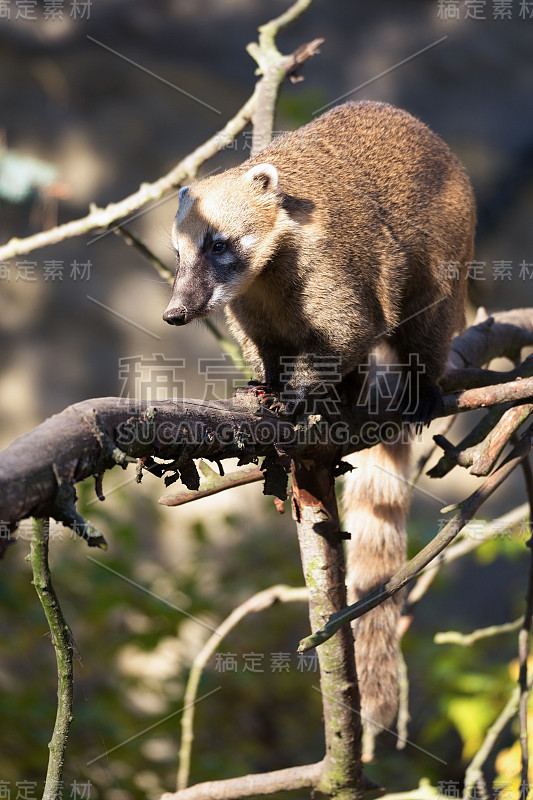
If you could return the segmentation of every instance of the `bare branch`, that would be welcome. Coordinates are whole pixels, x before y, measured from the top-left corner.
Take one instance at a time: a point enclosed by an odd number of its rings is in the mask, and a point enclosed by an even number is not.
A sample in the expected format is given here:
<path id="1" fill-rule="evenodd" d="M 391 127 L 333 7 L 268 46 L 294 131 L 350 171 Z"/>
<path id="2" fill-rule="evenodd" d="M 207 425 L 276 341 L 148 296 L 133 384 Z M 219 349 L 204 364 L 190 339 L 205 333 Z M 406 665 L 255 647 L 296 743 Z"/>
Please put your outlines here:
<path id="1" fill-rule="evenodd" d="M 224 127 L 183 159 L 164 176 L 152 183 L 143 183 L 137 191 L 120 201 L 103 208 L 92 206 L 89 214 L 83 217 L 22 239 L 14 238 L 0 248 L 0 261 L 6 261 L 20 255 L 96 230 L 104 230 L 109 228 L 151 202 L 159 199 L 169 192 L 195 177 L 201 165 L 225 147 L 249 124 L 252 119 L 264 81 L 263 76 L 257 83 L 252 95 L 236 114 Z M 276 85 L 276 93 L 283 79 L 294 72 L 296 64 L 302 63 L 301 47 L 291 56 L 284 56 L 279 69 L 279 79 Z M 284 14 L 277 19 L 278 31 L 305 9 L 311 0 L 300 0 Z M 306 57 L 314 54 L 310 48 Z"/>
<path id="2" fill-rule="evenodd" d="M 265 411 L 255 399 L 232 400 L 204 403 L 194 400 L 148 402 L 118 398 L 100 398 L 73 405 L 13 442 L 0 455 L 0 522 L 10 523 L 32 515 L 46 515 L 65 521 L 65 510 L 53 505 L 58 497 L 58 478 L 67 486 L 92 475 L 99 475 L 116 464 L 125 467 L 132 458 L 151 456 L 173 460 L 174 472 L 178 476 L 180 464 L 202 457 L 219 459 L 235 457 L 250 461 L 261 455 L 276 455 L 276 447 L 295 452 L 307 447 L 313 438 L 313 419 L 309 416 L 308 427 L 300 420 L 296 426 Z M 520 397 L 533 399 L 533 378 L 465 392 L 443 398 L 442 415 L 504 402 Z M 379 423 L 380 417 L 360 414 L 353 418 L 348 408 L 344 417 L 346 440 L 352 442 L 343 449 L 346 453 L 369 446 L 363 437 L 353 438 L 367 419 Z"/>
<path id="3" fill-rule="evenodd" d="M 323 39 L 318 39 L 298 49 L 295 53 L 288 57 L 279 52 L 275 40 L 279 32 L 297 19 L 311 4 L 312 0 L 297 0 L 286 12 L 260 27 L 258 43 L 250 43 L 247 47 L 248 52 L 258 65 L 257 73 L 264 76 L 257 88 L 257 95 L 252 118 L 253 125 L 252 156 L 256 154 L 271 142 L 275 115 L 275 109 L 281 85 L 287 75 L 293 76 L 296 69 L 306 60 L 317 53 Z"/>
<path id="4" fill-rule="evenodd" d="M 435 644 L 455 644 L 466 647 L 472 645 L 481 640 L 513 632 L 520 629 L 524 621 L 524 617 L 520 617 L 512 622 L 498 625 L 494 625 L 476 630 L 468 634 L 465 634 L 455 631 L 438 632 L 434 637 Z"/>
<path id="5" fill-rule="evenodd" d="M 521 380 L 517 380 L 507 383 L 503 383 L 480 388 L 460 391 L 456 394 L 446 395 L 443 399 L 443 405 L 442 416 L 482 408 L 498 405 L 502 403 L 508 403 L 533 400 L 533 377 Z"/>
<path id="6" fill-rule="evenodd" d="M 182 505 L 192 501 L 216 494 L 224 490 L 264 480 L 265 476 L 262 470 L 258 466 L 242 467 L 234 472 L 229 473 L 223 476 L 218 475 L 203 462 L 199 462 L 198 467 L 206 479 L 201 488 L 196 491 L 189 490 L 185 487 L 179 487 L 176 491 L 163 494 L 157 502 L 162 505 L 174 507 Z"/>
<path id="7" fill-rule="evenodd" d="M 270 795 L 280 791 L 285 791 L 303 788 L 313 788 L 317 785 L 323 766 L 323 761 L 315 764 L 278 770 L 273 772 L 258 774 L 253 774 L 231 779 L 201 783 L 174 793 L 166 793 L 162 795 L 161 800 L 233 800 Z"/>
<path id="8" fill-rule="evenodd" d="M 521 758 L 521 788 L 526 798 L 529 794 L 529 759 L 528 736 L 528 712 L 527 708 L 530 684 L 530 680 L 528 676 L 528 663 L 531 628 L 533 620 L 533 539 L 531 535 L 533 524 L 533 474 L 530 461 L 527 457 L 522 463 L 522 468 L 525 480 L 529 506 L 529 521 L 530 537 L 527 544 L 530 550 L 530 557 L 528 581 L 526 595 L 526 607 L 522 627 L 520 631 L 518 640 L 519 674 L 518 680 L 520 689 L 519 708 L 519 715 Z"/>
<path id="9" fill-rule="evenodd" d="M 490 472 L 500 455 L 515 433 L 524 423 L 533 412 L 533 404 L 525 404 L 509 408 L 506 410 L 483 441 L 473 446 L 464 448 L 451 446 L 441 437 L 435 437 L 435 442 L 445 449 L 445 459 L 444 464 L 439 463 L 428 474 L 432 477 L 441 476 L 444 467 L 447 473 L 454 462 L 463 467 L 471 467 L 470 473 L 477 476 L 485 476 Z M 492 414 L 492 418 L 498 415 Z"/>
<path id="10" fill-rule="evenodd" d="M 137 191 L 120 201 L 103 208 L 92 207 L 90 213 L 84 217 L 22 239 L 14 238 L 0 248 L 0 260 L 5 261 L 40 248 L 54 244 L 76 236 L 82 235 L 94 230 L 104 230 L 151 202 L 159 199 L 172 190 L 176 190 L 182 183 L 194 177 L 202 164 L 222 149 L 249 124 L 255 106 L 257 87 L 251 97 L 224 127 L 182 160 L 167 174 L 153 183 L 143 183 Z"/>
<path id="11" fill-rule="evenodd" d="M 262 455 L 275 454 L 275 445 L 296 440 L 294 426 L 266 412 L 258 417 L 254 410 L 234 401 L 203 403 L 196 400 L 162 401 L 152 406 L 148 402 L 116 398 L 102 398 L 76 404 L 47 420 L 33 431 L 17 439 L 0 454 L 0 518 L 5 524 L 32 515 L 41 516 L 49 514 L 60 521 L 64 519 L 63 509 L 57 506 L 59 481 L 71 485 L 91 475 L 99 475 L 119 462 L 123 467 L 133 458 L 155 457 L 171 460 L 166 471 L 185 477 L 180 471 L 194 458 L 215 459 L 233 457 L 248 462 Z"/>
<path id="12" fill-rule="evenodd" d="M 497 740 L 499 736 L 507 724 L 516 714 L 518 710 L 520 694 L 520 688 L 516 687 L 513 691 L 508 701 L 494 722 L 490 727 L 481 746 L 469 765 L 465 773 L 465 785 L 464 789 L 463 800 L 469 800 L 475 796 L 474 789 L 478 782 L 483 780 L 482 768 Z M 528 684 L 528 688 L 531 689 L 532 679 L 530 675 Z"/>
<path id="13" fill-rule="evenodd" d="M 503 463 L 472 495 L 460 504 L 458 512 L 442 530 L 421 551 L 399 570 L 383 585 L 353 605 L 332 616 L 324 627 L 301 641 L 298 650 L 304 652 L 325 642 L 344 625 L 358 618 L 396 593 L 415 577 L 448 546 L 485 501 L 507 478 L 529 452 L 531 445 L 531 429 L 528 430 Z"/>
<path id="14" fill-rule="evenodd" d="M 277 585 L 255 594 L 236 608 L 230 614 L 217 628 L 194 659 L 189 675 L 183 701 L 184 711 L 181 722 L 181 738 L 179 756 L 179 765 L 177 781 L 177 791 L 184 790 L 188 785 L 193 737 L 193 730 L 195 706 L 199 684 L 204 669 L 208 661 L 227 634 L 247 615 L 261 611 L 278 602 L 284 603 L 291 602 L 306 601 L 309 593 L 305 587 L 297 588 L 281 585 Z"/>
<path id="15" fill-rule="evenodd" d="M 323 448 L 316 460 L 292 461 L 293 482 L 292 507 L 297 527 L 304 577 L 309 593 L 309 613 L 311 629 L 315 630 L 332 614 L 340 611 L 346 604 L 345 566 L 342 534 L 340 530 L 334 487 L 333 468 L 339 456 L 333 448 Z M 354 658 L 354 644 L 351 626 L 343 627 L 334 641 L 329 641 L 318 653 L 320 669 L 320 691 L 322 698 L 326 744 L 326 754 L 320 780 L 316 787 L 320 791 L 339 800 L 354 800 L 362 796 L 361 744 L 362 732 L 359 695 Z"/>
<path id="16" fill-rule="evenodd" d="M 490 362 L 493 358 L 505 356 L 514 362 L 518 360 L 521 349 L 533 344 L 533 316 L 530 309 L 524 308 L 497 313 L 489 317 L 484 321 L 469 328 L 454 338 L 451 347 L 449 360 L 454 371 L 474 366 L 479 367 Z M 449 376 L 450 386 L 446 385 L 445 381 L 441 382 L 445 391 L 454 386 L 453 378 L 454 372 L 450 372 Z"/>
<path id="17" fill-rule="evenodd" d="M 448 373 L 441 381 L 441 385 L 445 391 L 456 390 L 463 388 L 477 388 L 520 378 L 532 377 L 533 373 L 533 357 L 529 356 L 522 363 L 507 371 L 496 371 L 488 369 L 483 369 L 479 367 L 471 367 L 455 370 Z"/>
<path id="18" fill-rule="evenodd" d="M 64 617 L 52 583 L 48 561 L 49 521 L 44 519 L 35 519 L 33 525 L 30 554 L 29 558 L 33 572 L 33 583 L 42 606 L 49 626 L 56 657 L 58 676 L 58 687 L 57 691 L 58 701 L 55 725 L 49 747 L 49 758 L 43 800 L 61 800 L 63 788 L 62 778 L 68 735 L 72 718 L 73 700 L 73 639 Z"/>
<path id="19" fill-rule="evenodd" d="M 399 659 L 399 667 L 398 684 L 399 688 L 397 720 L 396 727 L 397 732 L 396 749 L 400 751 L 404 749 L 408 739 L 408 724 L 410 720 L 409 707 L 409 677 L 406 662 L 400 650 Z"/>
<path id="20" fill-rule="evenodd" d="M 525 503 L 508 513 L 485 525 L 483 531 L 476 530 L 474 535 L 470 536 L 470 526 L 466 525 L 463 531 L 463 539 L 442 552 L 437 558 L 432 561 L 422 573 L 409 593 L 406 603 L 404 614 L 400 621 L 400 631 L 402 636 L 409 627 L 414 605 L 419 602 L 426 593 L 442 566 L 451 562 L 471 552 L 496 535 L 502 535 L 503 531 L 509 532 L 526 518 L 528 513 L 529 504 Z"/>
<path id="21" fill-rule="evenodd" d="M 435 437 L 444 437 L 455 422 L 455 418 L 450 416 L 441 420 L 432 432 L 434 440 L 428 443 L 418 458 L 416 463 L 413 467 L 409 479 L 410 483 L 414 484 L 419 480 L 428 462 L 437 448 Z"/>
<path id="22" fill-rule="evenodd" d="M 440 432 L 434 437 L 435 444 L 443 449 L 444 453 L 434 467 L 427 473 L 429 477 L 435 478 L 439 478 L 443 477 L 447 474 L 458 464 L 459 454 L 469 450 L 477 445 L 487 437 L 506 411 L 512 406 L 509 404 L 504 404 L 491 408 L 472 430 L 468 432 L 461 442 L 455 446 L 450 443 Z"/>

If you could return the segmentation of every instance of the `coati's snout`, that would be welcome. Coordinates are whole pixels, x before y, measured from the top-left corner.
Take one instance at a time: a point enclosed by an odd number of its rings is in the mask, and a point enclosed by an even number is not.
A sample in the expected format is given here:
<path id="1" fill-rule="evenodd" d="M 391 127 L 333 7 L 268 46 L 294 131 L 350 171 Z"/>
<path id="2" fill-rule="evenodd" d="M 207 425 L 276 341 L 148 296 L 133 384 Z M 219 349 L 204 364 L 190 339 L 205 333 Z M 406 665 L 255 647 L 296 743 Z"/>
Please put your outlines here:
<path id="1" fill-rule="evenodd" d="M 176 326 L 185 325 L 189 321 L 187 309 L 183 306 L 176 307 L 170 304 L 169 305 L 163 315 L 163 320 L 172 325 L 178 325 Z"/>
<path id="2" fill-rule="evenodd" d="M 211 312 L 210 303 L 213 292 L 212 287 L 204 285 L 200 282 L 177 276 L 169 303 L 163 315 L 163 320 L 169 324 L 177 326 L 182 326 L 200 318 L 208 316 Z"/>

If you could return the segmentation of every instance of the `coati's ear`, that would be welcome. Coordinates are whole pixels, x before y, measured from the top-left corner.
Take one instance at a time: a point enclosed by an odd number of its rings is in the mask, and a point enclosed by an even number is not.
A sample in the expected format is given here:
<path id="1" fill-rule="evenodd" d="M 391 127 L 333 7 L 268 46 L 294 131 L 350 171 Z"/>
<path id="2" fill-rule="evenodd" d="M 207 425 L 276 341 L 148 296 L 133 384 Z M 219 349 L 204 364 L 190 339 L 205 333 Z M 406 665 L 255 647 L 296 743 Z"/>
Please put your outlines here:
<path id="1" fill-rule="evenodd" d="M 251 185 L 255 186 L 263 191 L 271 190 L 274 191 L 278 185 L 278 171 L 274 166 L 268 163 L 261 163 L 250 168 L 245 174 L 245 178 Z"/>
<path id="2" fill-rule="evenodd" d="M 183 202 L 187 194 L 190 187 L 188 186 L 184 186 L 180 188 L 179 192 L 178 201 L 179 203 Z"/>

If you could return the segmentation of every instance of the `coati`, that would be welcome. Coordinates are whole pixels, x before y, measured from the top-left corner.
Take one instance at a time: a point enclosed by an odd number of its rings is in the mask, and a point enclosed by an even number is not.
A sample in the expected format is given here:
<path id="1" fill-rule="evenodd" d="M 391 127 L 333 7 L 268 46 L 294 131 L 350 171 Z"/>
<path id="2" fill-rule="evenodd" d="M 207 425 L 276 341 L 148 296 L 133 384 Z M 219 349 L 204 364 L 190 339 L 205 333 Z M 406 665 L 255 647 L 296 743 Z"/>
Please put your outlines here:
<path id="1" fill-rule="evenodd" d="M 414 422 L 427 422 L 440 395 L 437 382 L 445 370 L 451 337 L 464 323 L 466 264 L 473 256 L 475 206 L 471 186 L 463 168 L 441 139 L 417 118 L 386 103 L 352 102 L 336 107 L 300 129 L 275 139 L 271 145 L 239 166 L 181 189 L 172 238 L 178 261 L 172 296 L 163 318 L 172 325 L 183 325 L 226 307 L 228 321 L 260 383 L 305 399 L 324 381 L 316 365 L 329 358 L 338 365 L 344 392 L 360 392 L 360 368 L 379 344 L 388 343 L 406 374 L 416 355 L 418 393 L 405 407 Z M 405 559 L 405 521 L 408 503 L 409 444 L 380 444 L 358 455 L 359 468 L 346 478 L 344 527 L 352 533 L 348 556 L 349 602 L 353 602 L 388 578 Z M 362 617 L 355 626 L 356 655 L 365 733 L 370 744 L 376 731 L 392 722 L 397 706 L 398 637 L 396 630 L 400 610 L 398 596 Z"/>

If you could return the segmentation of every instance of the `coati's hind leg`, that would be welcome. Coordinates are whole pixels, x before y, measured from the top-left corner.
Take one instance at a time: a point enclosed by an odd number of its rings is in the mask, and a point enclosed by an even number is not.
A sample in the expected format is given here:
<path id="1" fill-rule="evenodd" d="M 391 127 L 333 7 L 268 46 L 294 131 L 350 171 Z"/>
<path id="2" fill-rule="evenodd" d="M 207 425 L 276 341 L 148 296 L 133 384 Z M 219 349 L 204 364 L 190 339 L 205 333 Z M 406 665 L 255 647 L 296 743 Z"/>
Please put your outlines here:
<path id="1" fill-rule="evenodd" d="M 442 396 L 438 381 L 445 371 L 447 357 L 452 337 L 456 327 L 456 315 L 453 298 L 448 295 L 424 302 L 424 297 L 419 295 L 417 305 L 411 304 L 403 320 L 399 322 L 392 334 L 390 340 L 398 355 L 399 363 L 404 376 L 404 389 L 401 401 L 401 409 L 408 419 L 415 424 L 416 429 L 419 433 L 423 426 L 429 424 L 441 406 Z"/>

